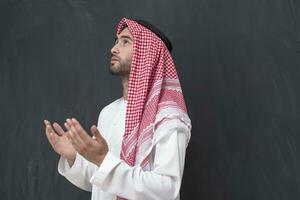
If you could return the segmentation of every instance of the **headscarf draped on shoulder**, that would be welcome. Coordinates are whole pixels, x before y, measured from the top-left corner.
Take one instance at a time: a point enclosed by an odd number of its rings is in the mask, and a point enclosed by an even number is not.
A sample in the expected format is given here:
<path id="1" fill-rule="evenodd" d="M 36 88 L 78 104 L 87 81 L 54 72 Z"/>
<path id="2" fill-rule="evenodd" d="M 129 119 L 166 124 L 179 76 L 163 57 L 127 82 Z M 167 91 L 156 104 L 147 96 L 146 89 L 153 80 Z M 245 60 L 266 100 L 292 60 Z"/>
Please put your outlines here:
<path id="1" fill-rule="evenodd" d="M 129 166 L 139 165 L 145 170 L 149 170 L 149 164 L 151 160 L 149 155 L 154 145 L 152 139 L 155 131 L 161 123 L 171 119 L 177 118 L 183 122 L 191 131 L 191 123 L 187 113 L 187 110 L 178 76 L 176 70 L 175 65 L 170 53 L 172 46 L 169 40 L 156 28 L 147 22 L 140 20 L 133 20 L 126 18 L 122 18 L 117 26 L 117 34 L 120 34 L 123 29 L 127 27 L 133 36 L 133 53 L 128 85 L 128 94 L 125 127 L 125 131 L 122 143 L 122 148 L 120 156 Z"/>

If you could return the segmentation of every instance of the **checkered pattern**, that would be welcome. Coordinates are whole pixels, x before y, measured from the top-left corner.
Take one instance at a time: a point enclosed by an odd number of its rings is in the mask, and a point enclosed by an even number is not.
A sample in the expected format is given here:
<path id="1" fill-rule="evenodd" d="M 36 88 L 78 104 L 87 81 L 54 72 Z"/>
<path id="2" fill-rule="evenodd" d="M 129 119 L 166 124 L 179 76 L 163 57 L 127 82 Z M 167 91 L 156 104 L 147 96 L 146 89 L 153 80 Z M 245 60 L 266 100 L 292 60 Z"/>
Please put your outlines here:
<path id="1" fill-rule="evenodd" d="M 182 93 L 181 88 L 173 60 L 167 48 L 161 39 L 148 29 L 134 21 L 127 18 L 122 18 L 117 27 L 117 35 L 127 26 L 133 36 L 133 54 L 128 86 L 128 92 L 127 107 L 125 125 L 125 131 L 122 144 L 122 148 L 120 158 L 124 160 L 129 166 L 140 165 L 145 170 L 149 170 L 151 159 L 150 153 L 153 146 L 152 140 L 155 130 L 163 120 L 176 117 L 180 119 L 184 122 L 191 128 L 184 99 Z M 119 200 L 124 198 L 118 197 Z"/>

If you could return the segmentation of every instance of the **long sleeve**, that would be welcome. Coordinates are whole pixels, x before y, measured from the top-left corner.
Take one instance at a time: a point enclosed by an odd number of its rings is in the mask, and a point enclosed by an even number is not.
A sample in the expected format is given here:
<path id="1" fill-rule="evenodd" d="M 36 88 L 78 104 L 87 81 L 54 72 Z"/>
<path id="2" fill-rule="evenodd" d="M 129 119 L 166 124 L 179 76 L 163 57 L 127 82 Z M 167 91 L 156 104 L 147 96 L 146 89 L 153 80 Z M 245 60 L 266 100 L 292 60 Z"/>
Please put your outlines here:
<path id="1" fill-rule="evenodd" d="M 68 162 L 67 161 L 67 160 L 62 157 L 60 157 L 60 159 L 58 163 L 58 172 L 73 184 L 81 189 L 92 192 L 92 185 L 90 182 L 90 180 L 94 172 L 96 171 L 98 167 L 94 164 L 85 159 L 85 158 L 78 153 L 77 152 L 75 160 L 72 166 L 70 167 Z M 103 118 L 103 109 L 99 114 L 97 127 L 101 130 L 101 126 Z"/>
<path id="2" fill-rule="evenodd" d="M 189 138 L 189 131 L 185 124 L 176 118 L 168 122 L 165 122 L 156 130 L 153 142 L 155 143 L 153 151 L 154 153 L 154 158 L 153 169 L 150 171 L 143 171 L 141 167 L 137 166 L 132 167 L 128 165 L 122 160 L 109 151 L 103 162 L 90 179 L 91 183 L 99 187 L 104 191 L 110 193 L 129 199 L 141 199 L 145 200 L 150 199 L 177 199 L 179 195 L 179 192 L 184 165 L 185 152 Z"/>
<path id="3" fill-rule="evenodd" d="M 78 153 L 77 152 L 76 157 L 76 158 L 72 167 L 70 167 L 67 161 L 67 160 L 62 157 L 60 159 L 58 165 L 58 172 L 68 180 L 75 185 L 80 188 L 87 191 L 91 191 L 92 189 L 92 185 L 89 181 L 93 174 L 96 170 L 97 168 L 98 167 L 84 158 Z"/>

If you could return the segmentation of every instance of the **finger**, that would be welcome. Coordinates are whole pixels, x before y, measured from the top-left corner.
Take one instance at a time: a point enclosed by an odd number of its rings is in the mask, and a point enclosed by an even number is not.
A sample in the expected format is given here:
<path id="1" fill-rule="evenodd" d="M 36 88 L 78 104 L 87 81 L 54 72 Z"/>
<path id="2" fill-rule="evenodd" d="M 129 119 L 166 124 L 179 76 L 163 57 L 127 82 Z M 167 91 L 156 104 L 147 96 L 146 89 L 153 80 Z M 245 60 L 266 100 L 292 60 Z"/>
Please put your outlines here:
<path id="1" fill-rule="evenodd" d="M 84 143 L 78 134 L 74 126 L 72 125 L 70 128 L 69 132 L 68 130 L 69 136 L 69 137 L 72 141 L 73 144 L 77 146 L 77 148 L 81 149 L 82 147 L 83 149 Z"/>
<path id="2" fill-rule="evenodd" d="M 58 136 L 56 134 L 52 132 L 50 127 L 51 126 L 47 125 L 47 129 L 49 130 L 46 131 L 46 135 L 49 142 L 54 149 L 55 147 L 55 145 L 57 141 L 57 138 L 54 136 Z"/>
<path id="3" fill-rule="evenodd" d="M 78 135 L 79 135 L 82 140 L 82 141 L 87 142 L 91 140 L 91 138 L 82 127 L 78 121 L 74 118 L 72 118 L 72 122 L 73 126 L 76 130 Z"/>
<path id="4" fill-rule="evenodd" d="M 80 153 L 82 155 L 84 155 L 86 149 L 83 142 L 82 142 L 78 136 L 77 138 L 75 133 L 74 135 L 74 133 L 71 128 L 68 132 L 67 137 L 76 151 Z"/>
<path id="5" fill-rule="evenodd" d="M 50 133 L 50 138 L 54 146 L 58 141 L 60 136 L 56 133 L 56 132 L 52 131 Z"/>
<path id="6" fill-rule="evenodd" d="M 54 134 L 61 135 L 57 133 L 53 128 L 50 122 L 46 120 L 44 120 L 44 122 L 46 126 L 46 132 L 50 133 L 51 132 Z"/>
<path id="7" fill-rule="evenodd" d="M 46 129 L 48 132 L 53 130 L 51 124 L 48 120 L 44 120 L 44 121 L 46 128 Z M 47 127 L 48 127 L 48 128 L 47 129 Z"/>
<path id="8" fill-rule="evenodd" d="M 48 120 L 44 120 L 44 122 L 45 126 L 50 125 L 51 125 L 49 121 Z"/>
<path id="9" fill-rule="evenodd" d="M 72 140 L 74 148 L 75 148 L 76 145 L 76 150 L 82 154 L 84 154 L 87 150 L 87 149 L 91 144 L 92 139 L 90 138 L 82 128 L 82 126 L 80 130 L 78 127 L 79 124 L 78 121 L 74 121 L 70 119 L 67 119 L 67 122 L 66 122 L 70 129 L 69 134 L 70 132 L 70 139 Z M 75 123 L 77 122 L 77 124 Z M 84 137 L 84 141 L 83 139 Z M 76 127 L 77 126 L 77 129 Z"/>
<path id="10" fill-rule="evenodd" d="M 102 142 L 104 139 L 99 131 L 95 125 L 94 124 L 91 128 L 91 131 L 93 135 L 98 142 Z"/>
<path id="11" fill-rule="evenodd" d="M 68 119 L 66 119 L 66 123 L 65 126 L 67 127 L 69 132 L 72 130 L 72 134 L 71 135 L 74 140 L 74 137 L 78 137 L 77 131 L 76 128 L 75 128 L 73 123 L 72 120 Z"/>
<path id="12" fill-rule="evenodd" d="M 46 136 L 50 144 L 52 145 L 52 138 L 50 137 L 51 133 L 51 130 L 49 125 L 47 125 L 45 130 Z"/>
<path id="13" fill-rule="evenodd" d="M 70 126 L 65 122 L 64 124 L 65 128 L 69 131 L 70 130 Z"/>
<path id="14" fill-rule="evenodd" d="M 64 126 L 67 126 L 69 130 L 71 130 L 73 126 L 74 127 L 75 126 L 74 122 L 70 119 L 66 119 L 66 125 Z M 72 130 L 75 132 L 73 133 L 78 132 L 76 130 L 78 129 Z"/>
<path id="15" fill-rule="evenodd" d="M 75 143 L 73 138 L 73 134 L 71 130 L 68 130 L 67 134 L 66 135 L 66 136 L 69 141 L 73 146 L 75 149 Z"/>
<path id="16" fill-rule="evenodd" d="M 70 127 L 73 125 L 73 124 L 71 120 L 67 118 L 66 121 L 66 122 L 69 128 Z"/>
<path id="17" fill-rule="evenodd" d="M 59 135 L 61 136 L 64 135 L 65 132 L 59 124 L 55 122 L 53 125 L 53 126 L 55 130 L 58 134 Z"/>
<path id="18" fill-rule="evenodd" d="M 67 130 L 65 135 L 66 135 L 68 140 L 70 140 L 69 138 L 70 136 L 69 131 L 70 133 L 70 127 L 65 121 L 64 125 Z M 70 141 L 70 142 L 71 142 L 72 141 Z"/>
<path id="19" fill-rule="evenodd" d="M 45 130 L 47 138 L 49 142 L 53 149 L 55 149 L 55 146 L 57 142 L 58 141 L 60 136 L 56 134 L 52 127 L 50 122 L 48 120 L 44 120 L 45 126 L 46 124 L 46 128 Z"/>
<path id="20" fill-rule="evenodd" d="M 53 130 L 51 126 L 52 125 L 47 125 L 45 129 L 45 130 L 47 137 L 50 137 L 51 134 L 53 134 Z"/>

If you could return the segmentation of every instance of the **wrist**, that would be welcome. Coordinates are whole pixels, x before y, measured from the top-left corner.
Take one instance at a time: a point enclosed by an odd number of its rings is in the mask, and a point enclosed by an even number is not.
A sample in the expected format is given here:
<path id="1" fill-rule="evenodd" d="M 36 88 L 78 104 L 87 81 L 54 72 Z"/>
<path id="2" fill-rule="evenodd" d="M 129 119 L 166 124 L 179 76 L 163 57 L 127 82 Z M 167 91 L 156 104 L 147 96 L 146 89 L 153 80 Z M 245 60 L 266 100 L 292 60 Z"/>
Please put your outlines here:
<path id="1" fill-rule="evenodd" d="M 98 156 L 94 162 L 93 163 L 97 165 L 99 168 L 104 159 L 107 153 L 107 152 L 104 153 Z"/>
<path id="2" fill-rule="evenodd" d="M 69 165 L 71 168 L 74 163 L 76 158 L 76 154 L 78 153 L 74 153 L 74 154 L 66 156 L 65 158 L 69 164 Z"/>
<path id="3" fill-rule="evenodd" d="M 67 159 L 67 161 L 70 167 L 72 167 L 75 161 L 75 157 L 74 159 Z"/>

